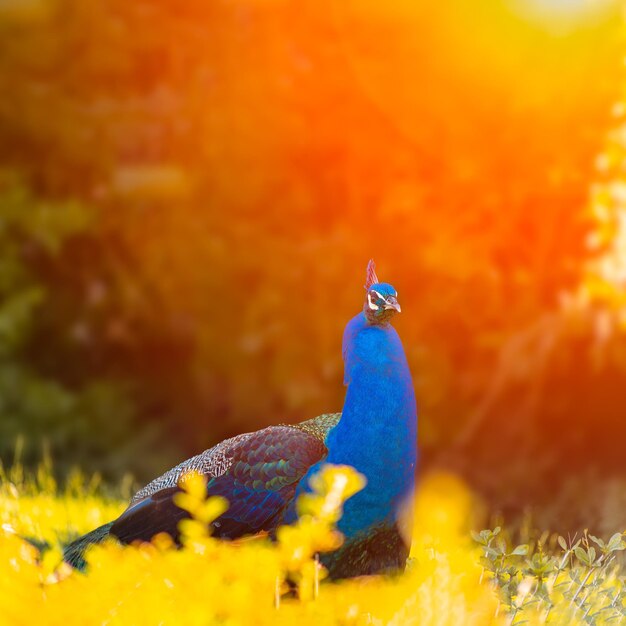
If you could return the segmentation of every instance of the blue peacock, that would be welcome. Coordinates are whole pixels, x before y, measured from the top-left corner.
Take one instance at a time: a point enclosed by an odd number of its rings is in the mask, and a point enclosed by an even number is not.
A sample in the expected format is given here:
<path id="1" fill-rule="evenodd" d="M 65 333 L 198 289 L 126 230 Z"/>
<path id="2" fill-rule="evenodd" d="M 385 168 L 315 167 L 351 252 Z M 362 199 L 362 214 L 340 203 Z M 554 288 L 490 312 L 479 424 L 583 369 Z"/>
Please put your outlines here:
<path id="1" fill-rule="evenodd" d="M 272 534 L 278 526 L 296 520 L 295 501 L 301 493 L 307 491 L 310 477 L 326 462 L 353 466 L 368 479 L 365 488 L 347 501 L 338 527 L 346 539 L 337 551 L 320 556 L 332 579 L 404 570 L 409 549 L 410 535 L 402 525 L 407 519 L 414 486 L 417 451 L 416 441 L 417 411 L 411 376 L 401 341 L 390 321 L 401 310 L 394 286 L 378 281 L 372 260 L 367 267 L 365 304 L 362 311 L 347 324 L 343 337 L 344 381 L 347 390 L 342 413 L 325 414 L 295 425 L 276 425 L 230 438 L 176 466 L 138 491 L 120 517 L 69 544 L 64 551 L 65 560 L 76 567 L 83 568 L 85 548 L 110 536 L 125 544 L 139 540 L 148 541 L 158 532 L 166 532 L 178 540 L 178 523 L 188 514 L 174 504 L 173 497 L 179 490 L 179 478 L 193 470 L 207 477 L 208 496 L 221 495 L 229 501 L 229 508 L 213 524 L 213 536 L 231 539 L 264 531 Z"/>

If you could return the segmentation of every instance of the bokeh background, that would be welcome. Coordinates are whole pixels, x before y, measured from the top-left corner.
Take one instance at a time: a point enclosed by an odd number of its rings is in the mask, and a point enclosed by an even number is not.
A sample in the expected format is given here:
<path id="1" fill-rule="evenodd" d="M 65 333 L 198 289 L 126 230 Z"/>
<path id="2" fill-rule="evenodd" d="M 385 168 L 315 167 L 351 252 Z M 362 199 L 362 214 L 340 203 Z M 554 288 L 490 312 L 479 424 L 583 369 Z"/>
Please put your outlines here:
<path id="1" fill-rule="evenodd" d="M 522 520 L 529 510 L 539 523 L 561 531 L 588 526 L 602 533 L 626 527 L 626 42 L 621 3 L 598 0 L 387 0 L 186 0 L 0 0 L 0 459 L 34 466 L 48 454 L 61 478 L 75 465 L 114 481 L 130 470 L 140 483 L 227 436 L 269 424 L 297 421 L 341 408 L 343 397 L 340 341 L 344 324 L 362 307 L 365 264 L 374 257 L 380 277 L 397 286 L 404 312 L 396 321 L 413 371 L 420 410 L 421 472 L 453 471 L 469 484 L 491 514 Z"/>

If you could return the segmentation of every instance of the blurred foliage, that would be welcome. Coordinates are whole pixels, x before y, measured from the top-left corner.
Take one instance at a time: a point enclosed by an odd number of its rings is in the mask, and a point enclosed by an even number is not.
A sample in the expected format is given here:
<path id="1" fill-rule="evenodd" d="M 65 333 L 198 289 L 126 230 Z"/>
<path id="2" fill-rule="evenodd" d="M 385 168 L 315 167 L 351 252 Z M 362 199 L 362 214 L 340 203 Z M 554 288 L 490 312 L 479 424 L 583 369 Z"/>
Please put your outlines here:
<path id="1" fill-rule="evenodd" d="M 324 571 L 314 554 L 333 548 L 342 538 L 335 528 L 344 500 L 362 486 L 362 477 L 350 467 L 325 466 L 313 485 L 314 493 L 298 504 L 300 519 L 292 526 L 280 528 L 275 543 L 260 535 L 230 542 L 211 539 L 208 525 L 226 506 L 222 498 L 207 498 L 204 479 L 196 474 L 185 477 L 177 503 L 193 516 L 181 524 L 183 549 L 176 550 L 167 534 L 156 535 L 151 542 L 124 547 L 111 540 L 92 547 L 87 554 L 88 567 L 84 575 L 60 562 L 61 555 L 56 542 L 76 529 L 87 528 L 120 511 L 121 503 L 97 497 L 98 485 L 75 476 L 70 487 L 60 492 L 45 466 L 34 479 L 16 465 L 0 481 L 0 618 L 15 625 L 43 621 L 47 624 L 99 623 L 124 624 L 303 624 L 404 626 L 408 625 L 467 626 L 508 625 L 600 626 L 623 623 L 626 612 L 625 571 L 618 561 L 626 546 L 621 532 L 603 539 L 586 532 L 570 539 L 546 533 L 539 541 L 527 538 L 524 544 L 511 543 L 507 529 L 484 530 L 468 534 L 468 510 L 474 497 L 456 476 L 432 476 L 418 489 L 411 556 L 406 572 L 396 576 L 373 576 L 335 582 L 324 581 Z M 49 547 L 41 553 L 31 545 L 36 541 Z"/>
<path id="2" fill-rule="evenodd" d="M 500 594 L 500 607 L 510 615 L 510 625 L 527 623 L 550 624 L 573 624 L 582 623 L 592 625 L 622 623 L 626 617 L 626 591 L 624 587 L 625 580 L 621 568 L 616 562 L 616 556 L 626 549 L 626 545 L 622 533 L 615 533 L 607 541 L 585 532 L 581 538 L 568 541 L 560 535 L 556 535 L 553 548 L 537 543 L 533 545 L 523 544 L 514 546 L 503 537 L 500 526 L 495 529 L 472 533 L 474 540 L 480 545 L 483 552 L 482 564 L 486 575 Z"/>
<path id="3" fill-rule="evenodd" d="M 265 537 L 249 537 L 233 542 L 216 540 L 209 535 L 207 524 L 224 508 L 223 499 L 207 499 L 203 479 L 195 474 L 184 481 L 178 503 L 194 515 L 181 526 L 183 548 L 176 550 L 168 535 L 159 534 L 149 543 L 122 546 L 111 540 L 92 547 L 87 554 L 88 566 L 85 575 L 60 562 L 60 552 L 53 548 L 41 554 L 19 537 L 32 534 L 32 520 L 45 518 L 47 527 L 36 537 L 53 541 L 70 514 L 72 526 L 83 527 L 92 503 L 90 492 L 57 493 L 50 484 L 42 484 L 46 472 L 39 478 L 40 490 L 22 494 L 22 481 L 0 485 L 0 617 L 14 625 L 25 624 L 38 619 L 48 624 L 98 623 L 125 624 L 281 624 L 394 625 L 482 626 L 506 623 L 495 615 L 498 602 L 493 590 L 481 580 L 480 554 L 464 534 L 446 533 L 436 548 L 420 540 L 414 551 L 415 561 L 405 574 L 392 577 L 375 576 L 330 583 L 323 580 L 325 573 L 314 554 L 334 547 L 343 539 L 335 528 L 344 500 L 362 487 L 363 478 L 350 467 L 325 467 L 313 486 L 314 493 L 299 506 L 301 518 L 292 526 L 280 528 L 275 542 Z M 433 490 L 420 496 L 426 509 L 438 509 L 438 518 L 446 517 Z M 441 526 L 421 526 L 432 537 Z M 64 502 L 67 506 L 63 515 L 58 515 Z M 447 511 L 453 519 L 459 517 L 455 511 Z M 454 508 L 455 500 L 446 502 Z"/>
<path id="4" fill-rule="evenodd" d="M 60 354 L 44 354 L 38 359 L 31 355 L 48 350 L 55 340 L 46 340 L 45 333 L 55 331 L 48 326 L 47 317 L 55 299 L 55 285 L 37 273 L 37 265 L 53 266 L 69 240 L 89 230 L 93 221 L 93 213 L 77 202 L 56 202 L 37 199 L 15 181 L 7 177 L 0 189 L 0 247 L 3 251 L 0 264 L 0 459 L 17 459 L 31 466 L 37 463 L 44 453 L 57 457 L 57 470 L 66 475 L 72 464 L 100 471 L 109 477 L 119 476 L 122 472 L 151 470 L 161 457 L 151 450 L 157 440 L 155 429 L 139 425 L 134 418 L 136 412 L 125 385 L 112 379 L 100 378 L 73 385 L 63 380 L 63 373 L 72 369 L 59 362 Z M 46 368 L 37 367 L 37 360 L 56 361 L 56 375 L 46 372 Z M 80 331 L 76 326 L 68 330 L 76 334 Z"/>
<path id="5" fill-rule="evenodd" d="M 591 465 L 602 471 L 622 471 L 624 355 L 622 327 L 601 321 L 623 309 L 623 300 L 580 296 L 594 260 L 606 253 L 616 235 L 590 206 L 590 187 L 601 178 L 622 176 L 621 125 L 623 27 L 614 4 L 581 21 L 545 22 L 505 0 L 426 2 L 201 1 L 103 0 L 5 0 L 0 8 L 0 168 L 22 182 L 2 194 L 21 194 L 20 236 L 3 235 L 3 246 L 15 247 L 16 271 L 30 274 L 2 288 L 2 311 L 10 309 L 16 325 L 6 367 L 20 382 L 0 381 L 17 408 L 3 415 L 2 457 L 7 460 L 16 433 L 54 441 L 55 456 L 112 473 L 133 469 L 144 479 L 164 468 L 146 452 L 167 449 L 146 439 L 156 424 L 188 455 L 239 431 L 340 409 L 342 401 L 340 338 L 345 322 L 360 309 L 365 262 L 374 256 L 381 277 L 397 286 L 404 312 L 396 321 L 416 380 L 424 465 L 454 466 L 505 511 L 550 494 L 565 475 Z M 604 153 L 611 172 L 596 170 L 597 154 Z M 619 206 L 607 207 L 611 225 Z M 589 245 L 599 231 L 601 245 Z"/>
<path id="6" fill-rule="evenodd" d="M 98 474 L 88 476 L 77 470 L 70 471 L 61 488 L 53 474 L 50 461 L 39 463 L 36 471 L 30 471 L 19 463 L 0 469 L 0 527 L 7 532 L 16 532 L 37 546 L 46 547 L 63 545 L 98 526 L 117 517 L 126 508 L 122 501 L 130 499 L 132 478 L 128 475 L 123 482 L 111 489 Z"/>

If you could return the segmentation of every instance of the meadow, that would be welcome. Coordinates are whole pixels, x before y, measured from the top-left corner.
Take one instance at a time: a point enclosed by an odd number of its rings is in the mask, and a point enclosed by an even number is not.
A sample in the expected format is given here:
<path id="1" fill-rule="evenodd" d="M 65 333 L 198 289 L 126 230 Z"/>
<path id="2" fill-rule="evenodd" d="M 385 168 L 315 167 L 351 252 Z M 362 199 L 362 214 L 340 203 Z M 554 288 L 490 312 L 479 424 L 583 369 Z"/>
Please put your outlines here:
<path id="1" fill-rule="evenodd" d="M 207 526 L 226 506 L 218 499 L 205 500 L 202 478 L 190 477 L 177 504 L 193 515 L 183 526 L 183 548 L 177 549 L 166 535 L 156 536 L 151 543 L 124 547 L 110 541 L 87 552 L 88 572 L 78 573 L 61 561 L 60 545 L 121 513 L 130 483 L 113 493 L 98 481 L 75 473 L 61 489 L 55 482 L 48 466 L 42 465 L 36 474 L 26 474 L 19 465 L 3 472 L 0 489 L 0 624 L 141 624 L 230 625 L 295 624 L 463 626 L 541 624 L 618 624 L 626 620 L 626 579 L 617 559 L 626 546 L 621 533 L 603 539 L 584 533 L 574 539 L 548 534 L 515 546 L 501 527 L 477 532 L 468 527 L 477 503 L 463 483 L 452 475 L 430 475 L 423 480 L 416 495 L 411 557 L 405 574 L 387 577 L 370 577 L 338 582 L 324 581 L 324 573 L 314 554 L 335 547 L 340 539 L 333 526 L 341 512 L 341 503 L 361 487 L 360 476 L 349 467 L 328 467 L 315 486 L 314 495 L 299 505 L 300 521 L 294 526 L 281 528 L 274 543 L 263 537 L 224 543 L 211 538 Z"/>

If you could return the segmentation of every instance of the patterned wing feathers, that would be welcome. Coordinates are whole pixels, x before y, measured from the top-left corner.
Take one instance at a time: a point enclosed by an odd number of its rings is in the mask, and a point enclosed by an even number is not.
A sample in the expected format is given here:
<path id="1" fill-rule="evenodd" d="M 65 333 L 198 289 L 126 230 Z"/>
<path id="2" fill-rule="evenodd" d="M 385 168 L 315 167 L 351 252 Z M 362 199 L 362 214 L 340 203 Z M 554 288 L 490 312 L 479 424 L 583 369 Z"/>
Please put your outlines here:
<path id="1" fill-rule="evenodd" d="M 265 530 L 271 531 L 279 524 L 286 507 L 294 496 L 297 484 L 311 466 L 326 456 L 326 448 L 320 439 L 304 430 L 287 426 L 276 426 L 230 439 L 177 466 L 139 491 L 131 501 L 129 508 L 113 524 L 110 532 L 124 542 L 130 542 L 136 539 L 147 540 L 159 532 L 166 532 L 178 539 L 177 523 L 187 515 L 173 503 L 173 496 L 179 489 L 177 482 L 187 471 L 196 470 L 208 477 L 207 492 L 209 496 L 218 495 L 228 499 L 229 508 L 214 524 L 214 535 L 221 537 L 233 538 Z"/>

